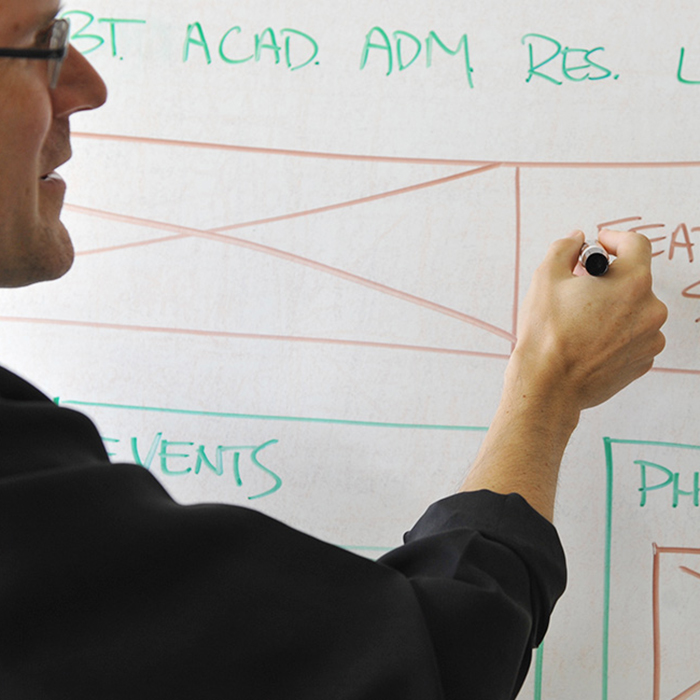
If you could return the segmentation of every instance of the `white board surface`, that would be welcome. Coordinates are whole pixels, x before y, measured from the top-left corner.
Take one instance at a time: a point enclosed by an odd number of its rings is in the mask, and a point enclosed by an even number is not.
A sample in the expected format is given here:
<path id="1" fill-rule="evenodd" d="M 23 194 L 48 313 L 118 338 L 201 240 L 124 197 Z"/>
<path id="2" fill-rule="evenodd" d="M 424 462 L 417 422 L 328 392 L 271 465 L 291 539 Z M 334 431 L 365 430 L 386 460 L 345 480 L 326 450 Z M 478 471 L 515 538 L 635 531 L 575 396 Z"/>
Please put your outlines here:
<path id="1" fill-rule="evenodd" d="M 551 241 L 579 227 L 592 234 L 603 224 L 643 231 L 653 240 L 655 290 L 669 307 L 668 344 L 654 371 L 607 404 L 585 414 L 565 458 L 556 518 L 567 552 L 571 582 L 520 698 L 530 700 L 671 700 L 700 694 L 700 663 L 693 620 L 700 599 L 699 468 L 700 349 L 700 136 L 700 16 L 693 1 L 623 3 L 501 0 L 398 2 L 150 0 L 66 2 L 77 48 L 87 54 L 111 88 L 106 108 L 73 118 L 74 159 L 62 171 L 69 185 L 65 217 L 78 253 L 73 270 L 57 283 L 0 292 L 1 360 L 66 405 L 79 407 L 95 420 L 115 461 L 140 461 L 183 503 L 211 501 L 249 505 L 337 545 L 374 557 L 394 546 L 431 501 L 453 492 L 467 471 L 499 400 L 501 378 L 513 343 L 517 310 L 532 273 Z"/>

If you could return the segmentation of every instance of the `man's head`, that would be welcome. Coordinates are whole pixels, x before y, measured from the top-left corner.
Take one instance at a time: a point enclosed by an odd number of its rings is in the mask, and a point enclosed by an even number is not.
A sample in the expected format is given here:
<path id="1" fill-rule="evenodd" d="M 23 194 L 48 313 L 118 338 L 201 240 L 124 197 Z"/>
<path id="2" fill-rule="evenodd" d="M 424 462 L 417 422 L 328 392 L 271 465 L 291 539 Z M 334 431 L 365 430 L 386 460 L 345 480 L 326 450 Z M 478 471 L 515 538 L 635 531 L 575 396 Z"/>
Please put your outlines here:
<path id="1" fill-rule="evenodd" d="M 63 181 L 52 173 L 70 158 L 69 117 L 76 112 L 100 107 L 106 101 L 106 88 L 100 77 L 77 51 L 71 47 L 66 57 L 55 89 L 50 89 L 48 61 L 22 58 L 0 58 L 0 286 L 15 287 L 60 277 L 71 267 L 74 254 L 70 238 L 59 218 L 66 189 Z M 59 0 L 0 0 L 0 48 L 28 48 L 39 46 L 59 9 Z"/>

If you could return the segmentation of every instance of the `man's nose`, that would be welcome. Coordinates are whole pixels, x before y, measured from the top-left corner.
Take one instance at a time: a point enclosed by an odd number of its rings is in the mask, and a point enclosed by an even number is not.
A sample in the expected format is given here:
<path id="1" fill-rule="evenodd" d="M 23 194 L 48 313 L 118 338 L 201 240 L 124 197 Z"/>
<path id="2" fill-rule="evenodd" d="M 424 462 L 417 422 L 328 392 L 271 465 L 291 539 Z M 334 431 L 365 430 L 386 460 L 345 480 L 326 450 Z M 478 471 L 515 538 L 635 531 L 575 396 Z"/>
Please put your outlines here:
<path id="1" fill-rule="evenodd" d="M 107 88 L 99 74 L 86 59 L 73 46 L 69 46 L 68 53 L 65 59 L 57 86 L 52 93 L 54 117 L 65 117 L 80 111 L 90 110 L 98 108 L 106 102 L 107 96 Z"/>

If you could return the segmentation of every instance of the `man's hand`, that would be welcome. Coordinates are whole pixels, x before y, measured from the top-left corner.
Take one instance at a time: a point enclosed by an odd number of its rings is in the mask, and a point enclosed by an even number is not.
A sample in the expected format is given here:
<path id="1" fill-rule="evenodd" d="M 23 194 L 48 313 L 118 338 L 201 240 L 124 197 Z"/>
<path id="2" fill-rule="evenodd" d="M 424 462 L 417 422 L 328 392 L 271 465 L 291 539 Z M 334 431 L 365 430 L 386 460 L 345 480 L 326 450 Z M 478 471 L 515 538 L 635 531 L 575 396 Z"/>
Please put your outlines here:
<path id="1" fill-rule="evenodd" d="M 462 488 L 465 492 L 486 489 L 499 493 L 519 493 L 545 517 L 552 520 L 559 467 L 567 443 L 578 422 L 581 410 L 600 404 L 649 370 L 656 355 L 662 351 L 666 341 L 660 329 L 667 317 L 667 308 L 653 294 L 651 286 L 651 245 L 644 236 L 629 232 L 602 231 L 598 239 L 615 258 L 606 275 L 593 278 L 582 272 L 577 260 L 584 238 L 582 232 L 555 242 L 536 273 L 520 314 L 517 343 L 507 369 L 502 400 L 476 460 Z"/>
<path id="2" fill-rule="evenodd" d="M 519 318 L 518 341 L 508 373 L 508 380 L 518 385 L 520 390 L 565 398 L 572 410 L 581 410 L 602 403 L 649 370 L 656 355 L 663 350 L 666 341 L 660 329 L 667 317 L 667 307 L 651 292 L 651 246 L 647 238 L 637 233 L 605 230 L 600 233 L 599 241 L 616 258 L 605 276 L 593 277 L 581 273 L 576 261 L 584 238 L 582 233 L 554 242 L 534 277 Z"/>

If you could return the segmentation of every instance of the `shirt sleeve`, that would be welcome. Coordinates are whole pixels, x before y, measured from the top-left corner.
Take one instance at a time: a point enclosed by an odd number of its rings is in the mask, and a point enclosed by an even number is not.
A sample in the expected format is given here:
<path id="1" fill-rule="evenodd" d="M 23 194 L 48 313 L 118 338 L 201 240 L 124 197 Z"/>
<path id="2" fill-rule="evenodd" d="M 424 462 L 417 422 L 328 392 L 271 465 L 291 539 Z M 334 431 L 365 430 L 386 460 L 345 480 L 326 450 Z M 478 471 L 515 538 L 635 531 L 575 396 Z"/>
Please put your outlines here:
<path id="1" fill-rule="evenodd" d="M 0 478 L 0 694 L 18 700 L 123 700 L 217 698 L 308 700 L 504 700 L 514 696 L 526 672 L 532 646 L 543 636 L 551 609 L 564 586 L 563 556 L 555 531 L 518 496 L 498 496 L 492 493 L 460 494 L 433 505 L 409 533 L 404 544 L 376 563 L 325 543 L 252 510 L 226 505 L 180 506 L 142 466 L 110 464 L 96 428 L 84 415 L 54 405 L 31 386 L 0 372 L 0 433 L 3 443 Z"/>
<path id="2" fill-rule="evenodd" d="M 432 505 L 405 538 L 405 545 L 382 558 L 383 563 L 401 572 L 410 581 L 421 607 L 432 641 L 446 698 L 463 698 L 497 700 L 515 698 L 530 666 L 531 649 L 539 645 L 544 637 L 551 613 L 566 584 L 566 569 L 564 553 L 555 528 L 516 494 L 505 496 L 483 491 L 457 494 Z"/>

